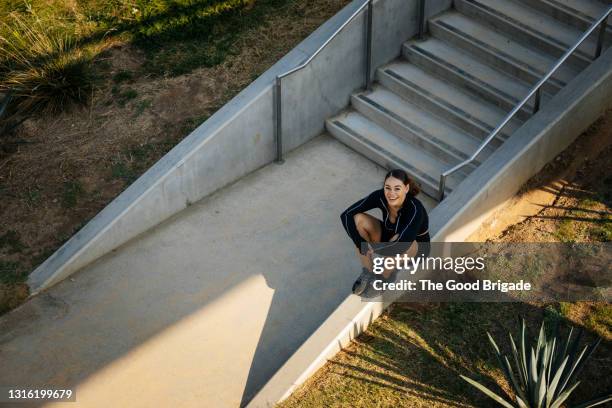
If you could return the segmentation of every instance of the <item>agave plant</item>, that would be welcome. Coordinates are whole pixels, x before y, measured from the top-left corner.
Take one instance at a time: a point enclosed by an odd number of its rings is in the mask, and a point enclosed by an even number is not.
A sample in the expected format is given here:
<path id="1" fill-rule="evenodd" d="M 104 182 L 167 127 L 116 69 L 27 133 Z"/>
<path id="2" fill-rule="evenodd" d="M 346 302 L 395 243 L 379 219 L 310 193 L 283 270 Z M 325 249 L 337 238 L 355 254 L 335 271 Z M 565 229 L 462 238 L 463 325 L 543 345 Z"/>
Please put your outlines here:
<path id="1" fill-rule="evenodd" d="M 549 339 L 546 334 L 544 323 L 542 323 L 536 345 L 528 345 L 525 320 L 521 318 L 521 330 L 518 347 L 510 332 L 509 336 L 512 353 L 513 367 L 508 356 L 501 353 L 499 348 L 491 335 L 487 333 L 506 378 L 514 390 L 515 402 L 511 403 L 481 384 L 465 376 L 460 377 L 506 408 L 560 408 L 580 383 L 577 379 L 586 362 L 600 343 L 601 339 L 579 350 L 579 343 L 582 336 L 582 330 L 573 338 L 573 327 L 565 339 L 560 336 L 556 326 L 554 335 Z M 612 401 L 612 393 L 582 404 L 575 408 L 586 408 Z"/>

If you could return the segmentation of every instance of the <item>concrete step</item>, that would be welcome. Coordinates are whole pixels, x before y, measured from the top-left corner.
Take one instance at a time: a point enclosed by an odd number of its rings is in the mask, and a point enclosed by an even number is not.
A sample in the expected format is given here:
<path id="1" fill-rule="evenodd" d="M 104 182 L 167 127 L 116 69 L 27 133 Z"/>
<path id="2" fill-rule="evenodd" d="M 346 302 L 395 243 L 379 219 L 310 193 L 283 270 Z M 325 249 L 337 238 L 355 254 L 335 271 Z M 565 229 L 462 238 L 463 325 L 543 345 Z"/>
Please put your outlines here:
<path id="1" fill-rule="evenodd" d="M 400 168 L 409 173 L 421 186 L 423 193 L 435 198 L 438 194 L 439 178 L 442 172 L 454 165 L 436 157 L 418 146 L 390 133 L 358 112 L 350 110 L 344 112 L 337 116 L 326 121 L 326 128 L 329 132 L 343 143 L 387 169 Z M 465 177 L 464 173 L 458 172 L 448 178 L 445 192 L 447 196 Z"/>
<path id="2" fill-rule="evenodd" d="M 383 86 L 375 85 L 371 92 L 364 92 L 352 95 L 351 102 L 353 107 L 359 112 L 392 134 L 399 136 L 447 162 L 454 163 L 466 160 L 481 145 L 481 140 L 466 133 L 421 108 L 417 105 L 409 102 Z M 477 165 L 494 151 L 492 146 L 487 148 L 474 164 Z"/>
<path id="3" fill-rule="evenodd" d="M 432 75 L 409 62 L 398 60 L 380 68 L 377 72 L 378 82 L 407 100 L 455 125 L 464 131 L 481 139 L 486 138 L 503 119 L 507 113 L 498 107 L 472 95 L 453 85 Z M 523 123 L 515 117 L 491 143 L 493 147 L 497 147 Z"/>
<path id="4" fill-rule="evenodd" d="M 454 5 L 460 12 L 475 18 L 508 35 L 527 46 L 535 47 L 556 57 L 560 57 L 581 36 L 582 32 L 571 26 L 561 23 L 550 16 L 539 12 L 520 3 L 506 0 L 457 0 Z M 567 61 L 580 69 L 586 68 L 590 63 L 595 50 L 595 41 L 591 36 Z"/>
<path id="5" fill-rule="evenodd" d="M 452 10 L 439 16 L 429 22 L 430 33 L 435 37 L 466 50 L 480 60 L 491 66 L 502 70 L 531 84 L 537 83 L 556 62 L 557 58 L 524 46 L 505 35 L 474 19 Z M 569 64 L 564 64 L 556 72 L 551 79 L 544 84 L 544 89 L 551 94 L 555 94 L 578 74 L 577 69 L 572 69 Z"/>
<path id="6" fill-rule="evenodd" d="M 606 11 L 609 4 L 596 0 L 516 0 L 543 13 L 547 14 L 564 23 L 575 27 L 581 31 L 585 30 Z M 606 40 L 612 39 L 612 28 L 608 25 L 606 36 Z"/>
<path id="7" fill-rule="evenodd" d="M 527 95 L 530 89 L 530 85 L 497 69 L 491 67 L 475 59 L 461 50 L 437 39 L 431 38 L 425 41 L 408 42 L 403 45 L 403 54 L 409 61 L 439 77 L 449 81 L 460 87 L 468 90 L 482 98 L 499 106 L 502 110 L 509 111 Z M 518 114 L 520 120 L 527 120 L 533 112 L 534 98 L 533 96 Z M 551 97 L 544 91 L 541 98 L 543 103 Z"/>

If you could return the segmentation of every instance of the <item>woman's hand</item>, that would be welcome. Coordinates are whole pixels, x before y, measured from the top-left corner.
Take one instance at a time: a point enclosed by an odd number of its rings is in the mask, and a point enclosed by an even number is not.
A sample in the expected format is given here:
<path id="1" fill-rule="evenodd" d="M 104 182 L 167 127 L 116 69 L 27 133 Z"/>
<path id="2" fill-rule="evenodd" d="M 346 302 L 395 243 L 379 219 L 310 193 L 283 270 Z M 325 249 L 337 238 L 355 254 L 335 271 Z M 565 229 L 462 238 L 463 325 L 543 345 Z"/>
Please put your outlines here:
<path id="1" fill-rule="evenodd" d="M 374 251 L 370 243 L 367 243 L 367 248 L 368 248 L 365 254 L 370 260 L 372 260 L 374 255 Z"/>

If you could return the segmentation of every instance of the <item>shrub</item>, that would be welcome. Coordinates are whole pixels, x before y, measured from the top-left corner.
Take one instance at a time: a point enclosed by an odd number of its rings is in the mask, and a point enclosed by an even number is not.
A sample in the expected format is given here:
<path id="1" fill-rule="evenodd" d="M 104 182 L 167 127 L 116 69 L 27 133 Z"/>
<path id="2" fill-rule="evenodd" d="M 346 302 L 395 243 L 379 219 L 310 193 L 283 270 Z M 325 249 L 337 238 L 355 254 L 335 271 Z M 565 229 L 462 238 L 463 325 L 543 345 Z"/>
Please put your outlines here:
<path id="1" fill-rule="evenodd" d="M 14 12 L 6 15 L 6 21 L 0 23 L 0 95 L 5 103 L 0 119 L 6 128 L 41 110 L 57 112 L 66 108 L 73 102 L 85 102 L 92 85 L 92 79 L 88 67 L 93 55 L 81 47 L 76 47 L 76 39 L 68 30 L 57 23 L 47 24 L 32 13 L 26 15 Z"/>

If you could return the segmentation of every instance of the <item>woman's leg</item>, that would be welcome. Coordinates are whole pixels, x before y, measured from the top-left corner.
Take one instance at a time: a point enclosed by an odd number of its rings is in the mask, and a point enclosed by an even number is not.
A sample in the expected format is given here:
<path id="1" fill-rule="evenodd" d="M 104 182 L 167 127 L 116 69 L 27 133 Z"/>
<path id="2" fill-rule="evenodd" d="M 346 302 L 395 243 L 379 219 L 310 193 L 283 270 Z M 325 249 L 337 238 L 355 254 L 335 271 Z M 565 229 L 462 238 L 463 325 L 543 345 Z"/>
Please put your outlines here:
<path id="1" fill-rule="evenodd" d="M 362 238 L 366 241 L 375 243 L 380 242 L 382 232 L 380 220 L 366 213 L 357 213 L 354 217 L 356 228 Z M 372 271 L 372 262 L 371 258 L 372 254 L 369 252 L 364 255 L 358 248 L 357 253 L 359 257 L 361 264 L 370 271 Z"/>

